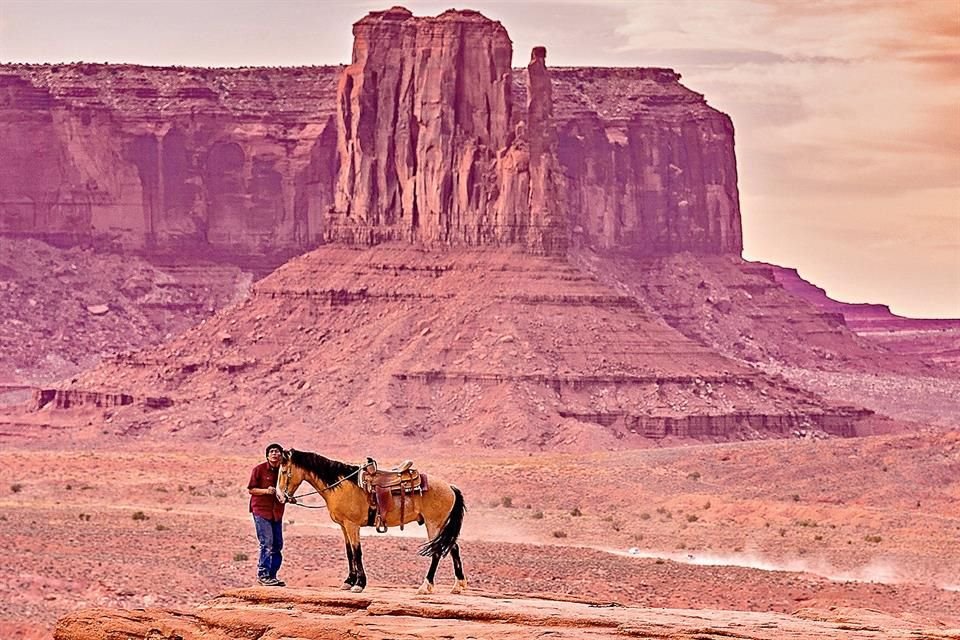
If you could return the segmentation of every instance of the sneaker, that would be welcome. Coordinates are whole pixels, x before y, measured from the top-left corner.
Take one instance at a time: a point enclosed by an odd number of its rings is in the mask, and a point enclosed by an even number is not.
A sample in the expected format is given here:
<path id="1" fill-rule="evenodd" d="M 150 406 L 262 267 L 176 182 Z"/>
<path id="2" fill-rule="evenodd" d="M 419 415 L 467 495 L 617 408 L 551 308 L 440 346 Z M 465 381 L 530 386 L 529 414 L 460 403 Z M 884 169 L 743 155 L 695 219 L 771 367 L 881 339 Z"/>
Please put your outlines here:
<path id="1" fill-rule="evenodd" d="M 278 578 L 274 578 L 275 584 L 274 586 L 285 587 L 286 583 L 282 580 Z"/>
<path id="2" fill-rule="evenodd" d="M 263 577 L 258 579 L 258 583 L 263 586 L 280 586 L 278 580 L 274 578 L 267 577 Z"/>

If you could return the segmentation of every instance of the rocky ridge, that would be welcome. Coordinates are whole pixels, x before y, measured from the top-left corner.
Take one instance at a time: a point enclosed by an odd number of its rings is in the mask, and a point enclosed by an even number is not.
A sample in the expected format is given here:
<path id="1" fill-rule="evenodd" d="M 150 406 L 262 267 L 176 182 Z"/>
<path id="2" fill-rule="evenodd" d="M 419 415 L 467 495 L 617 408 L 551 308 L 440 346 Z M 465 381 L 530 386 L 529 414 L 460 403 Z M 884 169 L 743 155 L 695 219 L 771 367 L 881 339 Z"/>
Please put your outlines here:
<path id="1" fill-rule="evenodd" d="M 362 425 L 364 436 L 388 440 L 400 434 L 405 440 L 527 450 L 640 447 L 666 437 L 734 439 L 817 431 L 850 436 L 874 431 L 870 411 L 828 402 L 784 381 L 770 377 L 693 342 L 641 307 L 636 298 L 621 294 L 560 259 L 532 257 L 517 250 L 431 251 L 396 244 L 364 250 L 328 246 L 297 258 L 254 286 L 252 296 L 155 350 L 117 356 L 55 392 L 69 404 L 83 404 L 88 392 L 125 393 L 137 398 L 169 397 L 174 405 L 162 410 L 131 407 L 115 416 L 132 429 L 241 443 L 255 440 L 264 431 L 316 438 L 319 428 L 333 438 L 345 425 Z"/>
<path id="2" fill-rule="evenodd" d="M 469 637 L 497 640 L 544 635 L 564 640 L 582 640 L 617 637 L 669 640 L 716 637 L 757 640 L 772 640 L 788 637 L 798 640 L 907 640 L 921 636 L 930 640 L 956 638 L 958 631 L 917 628 L 906 621 L 872 611 L 800 611 L 794 616 L 772 613 L 636 608 L 613 604 L 498 596 L 493 594 L 415 597 L 405 590 L 373 589 L 358 595 L 311 589 L 255 589 L 231 590 L 190 612 L 152 609 L 129 611 L 90 609 L 68 615 L 59 621 L 54 635 L 56 640 L 89 640 L 106 637 L 148 637 L 166 640 L 232 639 L 240 629 L 261 637 L 292 637 L 314 640 L 337 640 L 356 637 L 379 639 L 404 637 L 430 639 Z"/>
<path id="3" fill-rule="evenodd" d="M 908 354 L 892 352 L 855 329 L 863 330 L 855 318 L 848 322 L 843 304 L 835 303 L 825 296 L 811 299 L 795 293 L 802 283 L 811 290 L 823 291 L 804 281 L 785 286 L 780 277 L 781 268 L 774 265 L 746 261 L 737 256 L 706 256 L 687 253 L 661 257 L 634 258 L 622 257 L 612 260 L 594 252 L 579 252 L 573 255 L 574 263 L 603 282 L 636 299 L 648 310 L 692 340 L 734 359 L 760 366 L 771 363 L 818 370 L 890 372 L 935 375 L 943 371 L 936 363 Z"/>
<path id="4" fill-rule="evenodd" d="M 864 303 L 846 303 L 831 299 L 824 290 L 803 279 L 796 270 L 772 265 L 767 265 L 774 278 L 785 290 L 823 310 L 843 316 L 846 325 L 853 331 L 892 352 L 900 355 L 902 359 L 924 362 L 929 369 L 960 371 L 960 319 L 924 319 L 908 318 L 894 314 L 887 305 Z"/>

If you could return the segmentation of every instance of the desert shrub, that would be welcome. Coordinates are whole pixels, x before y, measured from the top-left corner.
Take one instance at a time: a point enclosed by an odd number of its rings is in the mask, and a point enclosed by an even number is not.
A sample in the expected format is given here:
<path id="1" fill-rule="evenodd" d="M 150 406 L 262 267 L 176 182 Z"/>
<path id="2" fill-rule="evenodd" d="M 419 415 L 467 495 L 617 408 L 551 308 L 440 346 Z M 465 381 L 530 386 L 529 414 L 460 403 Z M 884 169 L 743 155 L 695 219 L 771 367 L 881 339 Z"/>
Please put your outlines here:
<path id="1" fill-rule="evenodd" d="M 158 531 L 164 531 L 169 529 L 170 528 L 165 525 L 159 523 L 155 525 L 155 529 Z"/>
<path id="2" fill-rule="evenodd" d="M 794 502 L 799 502 L 800 500 L 800 498 L 799 494 L 792 494 L 792 496 L 791 497 Z"/>
<path id="3" fill-rule="evenodd" d="M 561 530 L 556 530 L 552 532 L 552 536 L 555 538 L 565 538 L 567 537 L 567 533 L 565 531 Z"/>
<path id="4" fill-rule="evenodd" d="M 575 507 L 575 508 L 571 510 L 570 515 L 575 517 L 579 517 L 583 515 L 579 507 Z"/>
<path id="5" fill-rule="evenodd" d="M 538 510 L 539 511 L 536 511 L 531 514 L 531 518 L 536 519 L 543 519 L 544 515 L 542 511 Z"/>
<path id="6" fill-rule="evenodd" d="M 700 480 L 701 476 L 701 475 L 699 471 L 695 471 L 688 474 L 686 478 L 696 481 Z"/>
<path id="7" fill-rule="evenodd" d="M 817 541 L 821 541 L 823 540 L 823 536 L 819 534 L 818 534 L 814 536 L 814 540 Z"/>
<path id="8" fill-rule="evenodd" d="M 23 485 L 20 483 L 15 483 L 10 486 L 12 493 L 18 493 L 23 489 Z"/>
<path id="9" fill-rule="evenodd" d="M 882 541 L 882 537 L 878 535 L 866 535 L 864 538 L 865 541 L 872 543 L 879 543 Z"/>
<path id="10" fill-rule="evenodd" d="M 709 500 L 704 503 L 703 508 L 705 510 L 709 510 L 711 507 L 712 506 L 710 501 Z"/>
<path id="11" fill-rule="evenodd" d="M 238 552 L 234 554 L 233 560 L 237 562 L 246 561 L 248 560 L 248 555 L 242 552 Z"/>
<path id="12" fill-rule="evenodd" d="M 688 514 L 686 517 L 687 521 L 691 523 L 695 522 L 699 520 L 699 517 L 695 514 Z"/>
<path id="13" fill-rule="evenodd" d="M 651 517 L 649 513 L 645 512 L 644 512 L 639 515 L 641 520 L 649 520 Z"/>
<path id="14" fill-rule="evenodd" d="M 814 528 L 818 526 L 816 522 L 812 520 L 808 519 L 802 519 L 796 521 L 796 525 L 803 527 L 810 527 Z"/>
<path id="15" fill-rule="evenodd" d="M 782 538 L 783 537 L 786 535 L 786 529 L 784 528 L 780 528 L 779 530 L 779 534 Z"/>
<path id="16" fill-rule="evenodd" d="M 665 518 L 667 519 L 671 519 L 672 518 L 672 514 L 669 510 L 662 506 L 657 508 L 656 512 L 661 515 Z"/>
<path id="17" fill-rule="evenodd" d="M 511 496 L 505 496 L 501 498 L 501 504 L 506 508 L 511 508 L 513 507 L 512 498 Z"/>
<path id="18" fill-rule="evenodd" d="M 132 519 L 136 521 L 144 521 L 148 519 L 148 517 L 143 511 L 137 511 L 132 514 Z"/>

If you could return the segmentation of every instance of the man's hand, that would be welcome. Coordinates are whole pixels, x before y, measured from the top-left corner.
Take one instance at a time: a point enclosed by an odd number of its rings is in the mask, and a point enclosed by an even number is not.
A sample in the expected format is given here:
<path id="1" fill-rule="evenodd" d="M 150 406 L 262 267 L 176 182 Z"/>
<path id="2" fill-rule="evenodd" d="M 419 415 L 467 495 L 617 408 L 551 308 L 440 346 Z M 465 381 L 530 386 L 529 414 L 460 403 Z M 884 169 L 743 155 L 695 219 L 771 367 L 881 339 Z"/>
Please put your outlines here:
<path id="1" fill-rule="evenodd" d="M 265 489 L 266 492 L 265 495 L 276 495 L 276 490 L 274 487 L 270 487 Z"/>
<path id="2" fill-rule="evenodd" d="M 295 497 L 291 496 L 290 496 L 285 500 L 291 504 L 297 504 L 297 501 Z"/>

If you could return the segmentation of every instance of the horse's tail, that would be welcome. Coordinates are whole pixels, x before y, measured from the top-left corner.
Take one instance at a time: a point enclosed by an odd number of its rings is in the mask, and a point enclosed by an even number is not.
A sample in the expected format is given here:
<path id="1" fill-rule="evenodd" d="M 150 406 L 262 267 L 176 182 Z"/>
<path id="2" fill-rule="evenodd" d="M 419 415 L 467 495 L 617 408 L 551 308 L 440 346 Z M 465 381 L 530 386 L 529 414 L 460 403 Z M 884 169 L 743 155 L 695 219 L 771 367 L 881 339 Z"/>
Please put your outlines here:
<path id="1" fill-rule="evenodd" d="M 431 540 L 421 546 L 418 553 L 423 556 L 431 556 L 437 553 L 442 557 L 448 554 L 457 541 L 461 531 L 464 515 L 466 511 L 465 501 L 461 492 L 456 486 L 450 485 L 455 497 L 453 506 L 446 520 L 437 535 Z"/>

